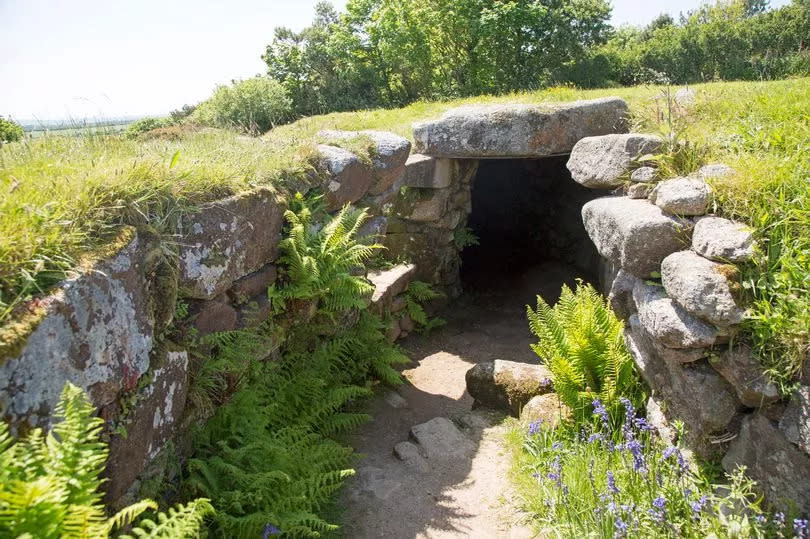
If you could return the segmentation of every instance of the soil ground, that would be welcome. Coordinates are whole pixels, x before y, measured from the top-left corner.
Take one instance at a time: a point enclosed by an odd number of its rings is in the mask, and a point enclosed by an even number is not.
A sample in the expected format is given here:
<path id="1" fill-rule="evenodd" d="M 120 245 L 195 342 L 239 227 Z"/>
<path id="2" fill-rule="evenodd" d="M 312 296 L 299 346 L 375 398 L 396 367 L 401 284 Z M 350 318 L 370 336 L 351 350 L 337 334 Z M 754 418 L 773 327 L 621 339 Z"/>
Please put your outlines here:
<path id="1" fill-rule="evenodd" d="M 510 460 L 502 440 L 506 431 L 502 415 L 486 410 L 471 411 L 473 400 L 466 391 L 465 374 L 475 363 L 495 359 L 529 362 L 538 361 L 528 345 L 532 342 L 525 316 L 525 305 L 533 303 L 538 291 L 548 302 L 556 301 L 562 281 L 571 284 L 574 274 L 570 267 L 554 263 L 544 263 L 514 279 L 501 280 L 502 288 L 477 286 L 478 292 L 466 293 L 441 313 L 448 325 L 427 335 L 412 335 L 400 343 L 414 361 L 402 371 L 407 382 L 395 391 L 382 388 L 371 402 L 369 411 L 374 419 L 351 436 L 348 441 L 362 457 L 356 465 L 357 475 L 348 481 L 339 503 L 343 510 L 343 536 L 349 538 L 445 538 L 456 537 L 516 539 L 533 536 L 516 507 L 507 476 Z M 392 450 L 397 443 L 408 440 L 410 427 L 441 416 L 454 420 L 476 447 L 472 458 L 430 459 L 429 470 L 418 470 L 395 457 Z"/>

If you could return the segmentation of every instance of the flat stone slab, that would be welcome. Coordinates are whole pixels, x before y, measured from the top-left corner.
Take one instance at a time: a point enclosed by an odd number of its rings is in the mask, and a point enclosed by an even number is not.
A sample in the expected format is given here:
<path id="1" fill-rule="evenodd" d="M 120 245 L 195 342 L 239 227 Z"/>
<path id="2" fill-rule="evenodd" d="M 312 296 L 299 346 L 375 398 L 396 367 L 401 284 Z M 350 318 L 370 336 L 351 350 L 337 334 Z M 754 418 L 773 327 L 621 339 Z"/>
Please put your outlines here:
<path id="1" fill-rule="evenodd" d="M 386 307 L 390 305 L 395 296 L 405 291 L 410 281 L 416 270 L 415 264 L 401 264 L 387 270 L 378 270 L 370 271 L 367 277 L 374 287 L 374 291 L 371 298 L 371 306 L 379 312 L 384 311 Z"/>
<path id="2" fill-rule="evenodd" d="M 655 135 L 632 133 L 626 134 L 610 134 L 598 136 L 589 136 L 578 141 L 571 151 L 571 155 L 566 165 L 570 172 L 573 180 L 586 187 L 598 189 L 610 189 L 620 186 L 626 178 L 630 170 L 633 160 L 643 155 L 657 152 L 663 142 L 661 138 Z"/>
<path id="3" fill-rule="evenodd" d="M 421 188 L 442 189 L 450 186 L 452 177 L 451 169 L 452 165 L 448 159 L 439 159 L 425 155 L 419 154 L 413 154 L 409 156 L 405 166 L 405 172 L 403 184 L 408 187 Z"/>
<path id="4" fill-rule="evenodd" d="M 410 436 L 418 443 L 423 454 L 429 459 L 448 459 L 469 458 L 475 450 L 473 442 L 466 437 L 451 420 L 443 417 L 437 417 L 427 422 L 411 427 Z"/>
<path id="5" fill-rule="evenodd" d="M 697 220 L 693 233 L 692 244 L 692 249 L 703 257 L 720 262 L 732 262 L 736 263 L 745 262 L 752 258 L 756 249 L 752 229 L 744 224 L 735 222 L 719 217 L 708 216 Z"/>
<path id="6" fill-rule="evenodd" d="M 646 278 L 653 272 L 658 272 L 663 259 L 669 255 L 684 248 L 689 240 L 693 224 L 687 220 L 665 215 L 659 208 L 644 200 L 637 200 L 624 197 L 605 197 L 590 201 L 583 206 L 582 211 L 583 222 L 590 237 L 601 255 L 626 271 L 640 278 Z"/>
<path id="7" fill-rule="evenodd" d="M 662 261 L 661 272 L 662 282 L 667 293 L 671 297 L 689 312 L 714 324 L 723 327 L 739 324 L 743 321 L 745 312 L 737 303 L 731 289 L 732 285 L 730 277 L 735 271 L 735 267 L 710 261 L 691 251 L 681 251 L 669 255 Z"/>
<path id="8" fill-rule="evenodd" d="M 414 148 L 417 153 L 439 157 L 462 158 L 520 158 L 541 157 L 569 153 L 580 138 L 626 131 L 627 104 L 621 98 L 610 97 L 599 99 L 557 104 L 505 104 L 464 106 L 447 111 L 440 119 L 413 124 Z"/>

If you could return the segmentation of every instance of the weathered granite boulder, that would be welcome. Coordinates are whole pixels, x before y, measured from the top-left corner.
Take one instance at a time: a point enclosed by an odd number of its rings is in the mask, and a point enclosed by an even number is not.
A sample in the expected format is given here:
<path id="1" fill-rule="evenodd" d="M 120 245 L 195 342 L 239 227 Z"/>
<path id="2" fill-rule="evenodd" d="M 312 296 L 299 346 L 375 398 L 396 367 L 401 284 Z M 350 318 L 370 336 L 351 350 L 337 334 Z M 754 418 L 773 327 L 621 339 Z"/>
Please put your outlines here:
<path id="1" fill-rule="evenodd" d="M 530 364 L 499 360 L 480 362 L 468 370 L 465 376 L 468 393 L 475 399 L 476 406 L 484 406 L 511 412 L 514 416 L 519 416 L 521 410 L 529 401 L 532 397 L 553 391 L 553 385 L 551 381 L 551 372 L 542 364 Z"/>
<path id="2" fill-rule="evenodd" d="M 138 392 L 137 405 L 125 419 L 126 437 L 115 433 L 110 442 L 110 453 L 107 463 L 107 475 L 109 480 L 105 486 L 107 501 L 112 502 L 120 499 L 146 467 L 174 436 L 184 412 L 188 387 L 188 355 L 186 351 L 170 351 L 166 355 L 162 366 L 152 371 L 152 382 Z"/>
<path id="3" fill-rule="evenodd" d="M 405 174 L 403 184 L 408 187 L 421 188 L 442 189 L 451 186 L 452 174 L 451 172 L 452 164 L 449 159 L 444 159 L 436 158 L 420 154 L 411 154 L 406 163 Z"/>
<path id="4" fill-rule="evenodd" d="M 711 346 L 717 338 L 717 332 L 714 327 L 688 313 L 670 298 L 666 294 L 662 287 L 650 285 L 637 278 L 633 291 L 633 297 L 638 313 L 639 321 L 649 335 L 659 343 L 670 348 L 698 348 Z"/>
<path id="5" fill-rule="evenodd" d="M 630 177 L 631 182 L 640 183 L 654 183 L 657 178 L 657 171 L 654 167 L 644 166 L 638 168 L 633 171 Z"/>
<path id="6" fill-rule="evenodd" d="M 739 263 L 748 261 L 754 256 L 755 246 L 752 229 L 744 224 L 735 222 L 719 217 L 707 216 L 697 220 L 692 237 L 692 249 L 703 257 L 720 262 L 730 262 Z"/>
<path id="7" fill-rule="evenodd" d="M 261 294 L 266 295 L 268 289 L 276 280 L 278 274 L 277 267 L 273 264 L 268 264 L 258 270 L 237 280 L 227 292 L 234 304 L 243 304 L 251 298 Z"/>
<path id="8" fill-rule="evenodd" d="M 587 187 L 599 189 L 611 189 L 620 186 L 630 170 L 633 160 L 643 155 L 656 152 L 662 144 L 660 137 L 652 135 L 629 133 L 631 134 L 615 134 L 587 137 L 579 140 L 573 148 L 567 165 L 573 180 Z"/>
<path id="9" fill-rule="evenodd" d="M 189 312 L 193 327 L 197 330 L 198 336 L 202 337 L 217 332 L 230 331 L 236 328 L 238 319 L 238 313 L 232 306 L 224 302 L 216 300 L 206 301 L 191 305 Z"/>
<path id="10" fill-rule="evenodd" d="M 689 312 L 718 326 L 728 326 L 738 324 L 743 320 L 745 312 L 737 303 L 732 291 L 736 285 L 736 268 L 710 261 L 691 251 L 681 251 L 668 256 L 663 260 L 661 268 L 662 282 L 667 293 L 671 297 Z"/>
<path id="11" fill-rule="evenodd" d="M 696 174 L 700 179 L 719 178 L 727 177 L 734 174 L 734 170 L 728 165 L 719 163 L 705 165 L 700 168 Z"/>
<path id="12" fill-rule="evenodd" d="M 357 156 L 349 151 L 339 147 L 321 144 L 317 146 L 320 157 L 320 165 L 327 174 L 324 190 L 326 196 L 327 210 L 332 211 L 338 209 L 347 204 L 355 202 L 364 196 L 375 182 L 372 169 Z"/>
<path id="13" fill-rule="evenodd" d="M 422 453 L 430 460 L 450 460 L 469 457 L 475 452 L 475 447 L 472 441 L 466 437 L 452 421 L 443 417 L 437 417 L 427 422 L 412 427 L 410 431 L 411 438 L 416 441 Z"/>
<path id="14" fill-rule="evenodd" d="M 687 220 L 664 215 L 659 208 L 644 200 L 633 200 L 626 197 L 605 197 L 590 201 L 583 206 L 582 215 L 585 228 L 600 254 L 630 273 L 641 278 L 646 278 L 653 272 L 657 272 L 663 259 L 672 253 L 683 249 L 691 233 L 692 223 Z"/>
<path id="15" fill-rule="evenodd" d="M 704 180 L 692 178 L 675 178 L 659 182 L 650 195 L 649 199 L 665 212 L 670 214 L 691 216 L 704 215 L 707 211 L 711 196 L 711 188 Z"/>
<path id="16" fill-rule="evenodd" d="M 395 211 L 399 217 L 417 222 L 435 222 L 440 220 L 444 215 L 447 209 L 452 189 L 446 188 L 444 189 L 417 189 L 408 192 L 407 196 L 401 198 L 397 203 L 395 207 Z"/>
<path id="17" fill-rule="evenodd" d="M 555 393 L 545 393 L 547 394 L 537 395 L 531 398 L 522 409 L 520 413 L 520 421 L 524 427 L 536 422 L 540 422 L 547 427 L 554 427 L 570 417 L 571 413 L 570 409 L 560 401 L 559 396 Z"/>
<path id="18" fill-rule="evenodd" d="M 414 279 L 428 282 L 434 284 L 448 284 L 457 280 L 460 261 L 457 249 L 454 244 L 453 231 L 438 229 L 427 229 L 420 233 L 390 232 L 386 235 L 383 244 L 387 249 L 384 254 L 393 258 L 400 255 L 408 257 L 417 267 Z"/>
<path id="19" fill-rule="evenodd" d="M 121 392 L 134 389 L 140 377 L 149 367 L 153 341 L 154 311 L 162 292 L 149 284 L 146 277 L 153 249 L 132 233 L 121 248 L 107 260 L 82 270 L 61 284 L 58 289 L 41 302 L 44 314 L 38 326 L 29 336 L 19 355 L 8 359 L 0 367 L 0 416 L 12 419 L 12 425 L 25 422 L 32 426 L 47 426 L 65 383 L 69 381 L 86 392 L 95 406 L 103 407 L 114 403 Z"/>
<path id="20" fill-rule="evenodd" d="M 754 408 L 760 408 L 780 400 L 779 390 L 763 371 L 761 366 L 747 346 L 736 346 L 726 350 L 718 357 L 714 357 L 710 361 L 711 366 L 725 378 L 734 388 L 740 401 L 746 406 Z"/>
<path id="21" fill-rule="evenodd" d="M 807 454 L 810 455 L 810 386 L 801 386 L 791 397 L 791 399 L 779 423 L 779 427 L 789 441 L 796 445 Z"/>
<path id="22" fill-rule="evenodd" d="M 281 234 L 285 204 L 270 188 L 259 188 L 252 191 L 204 205 L 199 212 L 183 217 L 182 226 L 182 238 L 179 243 L 179 283 L 181 294 L 196 299 L 211 299 L 225 291 L 238 279 L 259 269 L 276 258 Z"/>
<path id="23" fill-rule="evenodd" d="M 636 305 L 633 296 L 633 290 L 636 284 L 639 279 L 623 269 L 619 269 L 609 289 L 608 296 L 608 301 L 612 309 L 620 320 L 627 320 L 630 316 L 636 312 Z"/>
<path id="24" fill-rule="evenodd" d="M 368 191 L 373 195 L 378 195 L 391 188 L 398 179 L 402 177 L 411 147 L 411 143 L 405 138 L 392 133 L 372 130 L 349 131 L 325 130 L 318 133 L 321 138 L 331 141 L 338 142 L 360 137 L 365 137 L 369 138 L 373 147 L 371 154 L 373 169 L 374 181 Z"/>
<path id="25" fill-rule="evenodd" d="M 394 455 L 408 467 L 420 473 L 428 473 L 430 470 L 430 466 L 427 460 L 422 455 L 418 446 L 412 442 L 406 441 L 397 443 L 393 450 Z"/>
<path id="26" fill-rule="evenodd" d="M 643 379 L 666 404 L 666 414 L 669 419 L 681 419 L 686 424 L 688 445 L 701 457 L 706 458 L 718 455 L 723 448 L 714 442 L 717 435 L 723 436 L 737 413 L 738 403 L 733 388 L 705 362 L 682 364 L 662 358 L 653 345 L 651 339 L 639 322 L 638 317 L 634 315 L 630 319 L 629 327 L 624 331 L 628 348 Z"/>
<path id="27" fill-rule="evenodd" d="M 390 309 L 394 297 L 405 291 L 416 270 L 416 266 L 412 264 L 401 264 L 386 270 L 373 270 L 369 272 L 367 277 L 374 287 L 371 299 L 370 308 L 378 313 L 383 313 L 386 309 Z"/>
<path id="28" fill-rule="evenodd" d="M 558 104 L 505 104 L 464 106 L 447 111 L 440 119 L 413 124 L 413 130 L 416 152 L 437 157 L 464 158 L 510 158 L 539 157 L 569 153 L 577 141 L 585 137 L 620 132 L 626 129 L 625 120 L 628 108 L 625 102 L 618 98 L 604 98 L 592 100 Z"/>
<path id="29" fill-rule="evenodd" d="M 746 466 L 746 474 L 757 482 L 759 488 L 764 491 L 770 503 L 787 510 L 794 503 L 801 514 L 810 514 L 810 483 L 806 479 L 810 474 L 810 458 L 788 441 L 781 431 L 774 427 L 768 419 L 760 414 L 752 414 L 743 421 L 738 437 L 731 443 L 728 451 L 722 461 L 723 468 L 728 472 L 734 472 L 740 466 Z"/>
<path id="30" fill-rule="evenodd" d="M 650 194 L 653 190 L 652 184 L 642 183 L 634 183 L 629 185 L 627 189 L 627 194 L 628 198 L 633 199 L 646 199 Z"/>

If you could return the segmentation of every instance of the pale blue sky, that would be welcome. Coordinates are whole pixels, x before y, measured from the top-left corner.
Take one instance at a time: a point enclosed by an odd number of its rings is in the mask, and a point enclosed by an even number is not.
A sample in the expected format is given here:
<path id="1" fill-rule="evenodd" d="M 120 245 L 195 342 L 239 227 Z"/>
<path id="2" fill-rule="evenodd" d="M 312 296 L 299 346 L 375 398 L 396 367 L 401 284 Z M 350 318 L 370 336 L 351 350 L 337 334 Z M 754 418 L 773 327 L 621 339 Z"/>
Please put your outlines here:
<path id="1" fill-rule="evenodd" d="M 21 119 L 38 118 L 42 120 L 111 118 L 128 115 L 163 114 L 186 103 L 195 103 L 207 97 L 216 85 L 265 72 L 260 56 L 277 25 L 300 29 L 311 21 L 316 0 L 82 0 L 0 0 L 0 113 Z M 665 11 L 674 14 L 698 7 L 702 0 L 614 0 L 613 24 L 643 24 Z M 772 0 L 774 6 L 787 4 L 790 0 Z M 332 2 L 340 10 L 346 0 L 336 0 Z"/>

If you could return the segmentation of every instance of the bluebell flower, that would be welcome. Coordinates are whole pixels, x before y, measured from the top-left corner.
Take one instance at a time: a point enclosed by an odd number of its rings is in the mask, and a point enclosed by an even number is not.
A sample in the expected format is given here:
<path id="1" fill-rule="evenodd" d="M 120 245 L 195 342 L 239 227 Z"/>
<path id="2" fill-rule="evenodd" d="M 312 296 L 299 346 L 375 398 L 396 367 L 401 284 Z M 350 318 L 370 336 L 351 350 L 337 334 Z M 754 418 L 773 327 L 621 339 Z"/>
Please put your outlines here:
<path id="1" fill-rule="evenodd" d="M 659 509 L 665 509 L 667 501 L 665 497 L 661 496 L 658 497 L 653 500 L 653 506 Z"/>
<path id="2" fill-rule="evenodd" d="M 615 494 L 619 494 L 619 489 L 617 488 L 613 474 L 609 469 L 606 473 L 607 477 L 608 489 L 611 493 Z"/>
<path id="3" fill-rule="evenodd" d="M 529 424 L 528 431 L 529 435 L 534 435 L 540 432 L 542 423 L 542 420 L 536 420 L 538 421 L 534 421 Z"/>
<path id="4" fill-rule="evenodd" d="M 767 523 L 767 518 L 763 515 L 760 514 L 755 516 L 755 518 L 758 523 L 763 525 Z"/>
<path id="5" fill-rule="evenodd" d="M 703 495 L 696 501 L 690 502 L 690 506 L 693 512 L 693 516 L 697 518 L 698 515 L 702 512 L 706 505 L 707 501 L 707 496 Z"/>
<path id="6" fill-rule="evenodd" d="M 563 449 L 563 445 L 562 442 L 556 441 L 558 442 L 554 442 L 551 447 L 554 450 L 559 450 Z"/>
<path id="7" fill-rule="evenodd" d="M 798 518 L 793 520 L 793 529 L 795 534 L 797 538 L 804 539 L 808 537 L 808 519 L 800 519 Z"/>
<path id="8" fill-rule="evenodd" d="M 662 460 L 665 460 L 674 457 L 677 463 L 680 472 L 685 472 L 688 467 L 684 458 L 681 452 L 677 447 L 673 446 L 669 446 L 662 452 Z"/>
<path id="9" fill-rule="evenodd" d="M 617 511 L 617 507 L 615 503 L 611 501 L 611 502 L 608 503 L 607 508 L 607 509 L 609 513 L 616 513 Z"/>
<path id="10" fill-rule="evenodd" d="M 688 499 L 689 498 L 690 498 L 693 492 L 690 488 L 686 488 L 685 490 L 684 488 L 684 497 Z"/>
<path id="11" fill-rule="evenodd" d="M 593 443 L 596 441 L 603 441 L 605 440 L 604 436 L 600 433 L 594 433 L 589 436 L 587 440 L 588 443 Z"/>
<path id="12" fill-rule="evenodd" d="M 271 523 L 267 523 L 264 528 L 263 531 L 262 539 L 267 539 L 271 535 L 280 535 L 282 531 Z"/>
<path id="13" fill-rule="evenodd" d="M 624 537 L 627 533 L 628 529 L 628 525 L 618 516 L 614 521 L 615 537 Z"/>
<path id="14" fill-rule="evenodd" d="M 774 516 L 774 519 L 779 529 L 783 529 L 785 525 L 785 517 L 784 513 L 780 512 L 776 512 Z"/>
<path id="15" fill-rule="evenodd" d="M 633 468 L 635 472 L 646 473 L 647 470 L 646 465 L 646 459 L 643 453 L 641 444 L 636 440 L 631 440 L 626 445 L 626 449 L 632 454 L 634 462 L 633 463 Z"/>
<path id="16" fill-rule="evenodd" d="M 592 403 L 593 407 L 594 407 L 593 414 L 599 416 L 604 427 L 608 432 L 610 428 L 610 420 L 609 415 L 606 409 L 599 399 L 595 399 Z"/>

